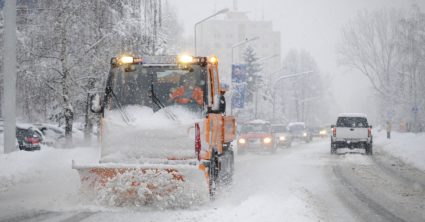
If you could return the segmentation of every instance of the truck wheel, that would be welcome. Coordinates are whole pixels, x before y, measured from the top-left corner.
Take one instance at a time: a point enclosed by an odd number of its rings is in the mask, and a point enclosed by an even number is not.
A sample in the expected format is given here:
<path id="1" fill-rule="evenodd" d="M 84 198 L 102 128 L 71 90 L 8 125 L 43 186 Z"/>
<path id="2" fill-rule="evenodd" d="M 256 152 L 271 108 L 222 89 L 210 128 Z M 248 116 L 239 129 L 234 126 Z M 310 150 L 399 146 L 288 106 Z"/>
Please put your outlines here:
<path id="1" fill-rule="evenodd" d="M 213 200 L 216 194 L 218 178 L 219 171 L 217 154 L 214 152 L 213 152 L 211 157 L 210 162 L 208 173 L 209 185 L 209 190 L 210 198 Z"/>
<path id="2" fill-rule="evenodd" d="M 373 155 L 373 148 L 372 144 L 366 144 L 365 147 L 366 151 L 366 155 Z"/>
<path id="3" fill-rule="evenodd" d="M 234 154 L 232 150 L 228 150 L 225 155 L 225 157 L 223 160 L 226 162 L 222 164 L 221 172 L 219 174 L 220 180 L 219 178 L 220 184 L 223 183 L 223 185 L 228 186 L 232 184 L 233 175 L 234 169 Z"/>
<path id="4" fill-rule="evenodd" d="M 337 153 L 337 149 L 336 145 L 337 144 L 331 143 L 331 148 L 330 153 L 332 154 L 336 154 Z"/>

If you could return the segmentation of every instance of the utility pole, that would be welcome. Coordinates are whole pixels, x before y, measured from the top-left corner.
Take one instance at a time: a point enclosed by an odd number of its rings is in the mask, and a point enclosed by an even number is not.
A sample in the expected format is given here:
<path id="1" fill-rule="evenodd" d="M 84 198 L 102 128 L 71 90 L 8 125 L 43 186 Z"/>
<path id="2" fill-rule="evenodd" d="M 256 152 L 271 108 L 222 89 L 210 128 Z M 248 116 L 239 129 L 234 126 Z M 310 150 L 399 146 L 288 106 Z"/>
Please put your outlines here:
<path id="1" fill-rule="evenodd" d="M 4 80 L 3 106 L 4 124 L 4 153 L 8 153 L 12 152 L 16 149 L 15 144 L 16 146 L 16 75 L 17 71 L 16 44 L 17 41 L 16 36 L 16 0 L 6 0 L 5 3 L 3 12 L 4 12 L 4 60 L 4 74 L 3 72 Z"/>

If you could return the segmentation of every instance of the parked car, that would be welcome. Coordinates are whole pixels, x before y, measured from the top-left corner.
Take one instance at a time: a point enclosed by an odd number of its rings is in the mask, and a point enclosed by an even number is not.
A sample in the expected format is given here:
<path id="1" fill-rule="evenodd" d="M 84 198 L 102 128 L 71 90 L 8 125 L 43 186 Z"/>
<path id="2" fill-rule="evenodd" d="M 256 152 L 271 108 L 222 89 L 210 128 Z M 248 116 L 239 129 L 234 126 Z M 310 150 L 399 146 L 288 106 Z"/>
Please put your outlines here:
<path id="1" fill-rule="evenodd" d="M 19 149 L 29 151 L 40 150 L 40 144 L 43 139 L 42 134 L 35 126 L 28 124 L 16 124 L 16 137 L 18 144 Z"/>
<path id="2" fill-rule="evenodd" d="M 259 152 L 264 151 L 273 153 L 276 151 L 276 147 L 274 145 L 274 140 L 272 132 L 271 124 L 267 121 L 261 120 L 253 120 L 242 125 L 240 131 L 238 142 L 238 153 L 244 153 L 248 151 L 255 152 Z"/>
<path id="3" fill-rule="evenodd" d="M 274 138 L 276 148 L 277 147 L 291 147 L 292 141 L 292 137 L 289 131 L 286 126 L 287 125 L 279 124 L 273 124 L 272 127 L 273 138 Z"/>
<path id="4" fill-rule="evenodd" d="M 65 130 L 60 127 L 54 126 L 56 125 L 38 123 L 37 124 L 33 124 L 38 128 L 38 130 L 42 132 L 44 139 L 42 143 L 47 145 L 50 146 L 59 146 L 65 142 Z"/>
<path id="5" fill-rule="evenodd" d="M 304 122 L 292 122 L 288 124 L 289 133 L 290 132 L 292 136 L 293 141 L 294 140 L 296 140 L 303 141 L 307 143 L 311 142 L 312 140 L 312 135 L 311 133 L 306 126 Z"/>
<path id="6" fill-rule="evenodd" d="M 367 155 L 373 155 L 373 139 L 371 130 L 372 126 L 368 124 L 367 118 L 365 114 L 355 113 L 345 113 L 339 115 L 337 120 L 336 125 L 332 125 L 331 148 L 331 154 L 336 154 L 338 148 L 347 148 L 352 149 L 357 148 L 361 148 L 365 149 Z"/>

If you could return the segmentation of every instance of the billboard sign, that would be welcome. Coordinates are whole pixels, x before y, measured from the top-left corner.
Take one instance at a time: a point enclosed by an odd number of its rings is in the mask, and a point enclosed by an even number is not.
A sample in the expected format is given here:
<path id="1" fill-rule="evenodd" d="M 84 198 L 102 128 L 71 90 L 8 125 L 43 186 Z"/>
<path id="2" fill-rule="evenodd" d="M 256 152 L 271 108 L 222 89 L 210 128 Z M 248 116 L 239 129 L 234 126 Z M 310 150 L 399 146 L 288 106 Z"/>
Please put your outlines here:
<path id="1" fill-rule="evenodd" d="M 246 65 L 242 64 L 243 65 L 240 64 L 236 65 L 232 65 L 232 107 L 235 108 L 244 108 L 245 97 L 246 85 L 247 74 L 246 71 Z"/>

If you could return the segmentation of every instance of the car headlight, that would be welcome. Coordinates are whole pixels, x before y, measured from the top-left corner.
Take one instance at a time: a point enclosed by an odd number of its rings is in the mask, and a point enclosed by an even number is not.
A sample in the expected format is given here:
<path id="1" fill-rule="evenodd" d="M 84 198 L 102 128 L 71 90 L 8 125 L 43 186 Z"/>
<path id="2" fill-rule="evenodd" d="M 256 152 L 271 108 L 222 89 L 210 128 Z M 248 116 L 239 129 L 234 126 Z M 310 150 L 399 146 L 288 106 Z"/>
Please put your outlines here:
<path id="1" fill-rule="evenodd" d="M 304 131 L 303 136 L 306 137 L 307 135 L 306 131 L 305 133 Z"/>
<path id="2" fill-rule="evenodd" d="M 241 144 L 245 144 L 246 142 L 247 141 L 243 138 L 240 138 L 238 142 Z"/>
<path id="3" fill-rule="evenodd" d="M 280 136 L 279 139 L 280 141 L 284 141 L 286 138 L 284 136 Z"/>
<path id="4" fill-rule="evenodd" d="M 272 139 L 269 137 L 267 137 L 263 139 L 263 142 L 267 144 L 270 143 L 271 143 Z"/>

